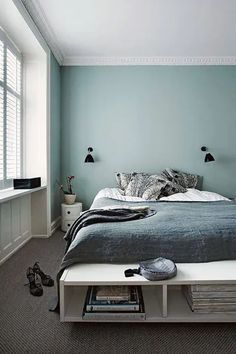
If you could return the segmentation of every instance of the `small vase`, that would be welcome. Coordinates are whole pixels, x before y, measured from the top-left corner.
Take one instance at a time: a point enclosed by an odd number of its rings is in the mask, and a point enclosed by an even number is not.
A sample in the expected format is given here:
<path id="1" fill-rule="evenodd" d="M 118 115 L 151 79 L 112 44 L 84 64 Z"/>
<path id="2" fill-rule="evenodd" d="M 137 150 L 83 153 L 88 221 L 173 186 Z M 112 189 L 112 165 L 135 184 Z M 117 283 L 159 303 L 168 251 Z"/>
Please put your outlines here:
<path id="1" fill-rule="evenodd" d="M 65 204 L 70 204 L 68 205 L 74 204 L 76 199 L 76 195 L 74 194 L 64 194 L 64 198 Z"/>

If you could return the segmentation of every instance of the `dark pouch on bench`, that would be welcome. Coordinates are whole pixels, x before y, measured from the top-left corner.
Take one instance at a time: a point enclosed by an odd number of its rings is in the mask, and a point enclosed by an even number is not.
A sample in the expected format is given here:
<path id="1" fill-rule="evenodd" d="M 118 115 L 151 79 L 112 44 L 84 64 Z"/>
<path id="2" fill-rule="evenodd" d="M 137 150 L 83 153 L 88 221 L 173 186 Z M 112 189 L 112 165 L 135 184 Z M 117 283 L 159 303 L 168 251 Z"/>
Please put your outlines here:
<path id="1" fill-rule="evenodd" d="M 177 274 L 177 268 L 174 262 L 171 260 L 160 257 L 159 258 L 143 261 L 139 263 L 139 268 L 137 269 L 129 269 L 125 270 L 125 275 L 126 277 L 130 277 L 134 275 L 135 274 L 139 274 L 145 277 L 146 279 L 154 281 L 169 279 L 173 277 Z"/>

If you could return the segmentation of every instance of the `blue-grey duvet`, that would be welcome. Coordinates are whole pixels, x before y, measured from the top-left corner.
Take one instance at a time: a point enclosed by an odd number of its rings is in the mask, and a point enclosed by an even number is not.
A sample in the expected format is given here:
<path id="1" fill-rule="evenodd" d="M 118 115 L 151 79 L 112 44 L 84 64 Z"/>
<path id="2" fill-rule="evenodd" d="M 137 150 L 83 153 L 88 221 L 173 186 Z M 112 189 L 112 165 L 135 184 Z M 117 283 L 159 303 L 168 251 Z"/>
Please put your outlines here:
<path id="1" fill-rule="evenodd" d="M 122 207 L 129 205 L 147 205 L 156 210 L 156 214 L 148 218 L 137 220 L 121 222 L 102 223 L 86 226 L 80 230 L 73 241 L 64 257 L 61 266 L 61 270 L 75 263 L 136 263 L 143 260 L 159 257 L 163 257 L 171 259 L 176 262 L 204 262 L 231 259 L 236 259 L 236 201 L 200 202 L 163 202 L 165 201 L 128 202 L 120 201 L 108 198 L 102 198 L 97 200 L 93 204 L 93 208 L 100 208 L 110 205 L 118 205 Z"/>

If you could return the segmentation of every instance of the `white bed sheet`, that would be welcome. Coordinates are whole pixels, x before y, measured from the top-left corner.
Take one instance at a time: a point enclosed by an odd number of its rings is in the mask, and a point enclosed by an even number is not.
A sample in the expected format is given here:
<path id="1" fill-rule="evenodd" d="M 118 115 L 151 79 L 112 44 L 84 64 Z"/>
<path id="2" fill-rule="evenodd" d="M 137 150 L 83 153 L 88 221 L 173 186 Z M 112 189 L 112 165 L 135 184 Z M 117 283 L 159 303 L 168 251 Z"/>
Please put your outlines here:
<path id="1" fill-rule="evenodd" d="M 202 191 L 195 189 L 188 189 L 186 193 L 177 193 L 167 197 L 160 198 L 160 200 L 180 201 L 212 201 L 229 200 L 229 199 L 217 193 L 206 191 Z"/>
<path id="2" fill-rule="evenodd" d="M 105 188 L 101 190 L 100 190 L 95 197 L 95 199 L 94 200 L 105 197 L 119 200 L 126 201 L 144 201 L 144 199 L 142 198 L 129 196 L 125 196 L 123 191 L 121 189 L 115 188 Z"/>
<path id="3" fill-rule="evenodd" d="M 161 200 L 172 201 L 212 201 L 229 200 L 229 199 L 217 193 L 206 191 L 202 191 L 195 189 L 188 189 L 186 193 L 177 193 L 167 197 L 163 197 L 159 199 Z M 95 200 L 100 198 L 104 198 L 104 197 L 125 201 L 133 201 L 131 202 L 140 201 L 146 201 L 146 200 L 142 198 L 129 196 L 125 196 L 123 191 L 121 189 L 115 188 L 105 188 L 101 190 L 100 190 L 95 197 Z"/>

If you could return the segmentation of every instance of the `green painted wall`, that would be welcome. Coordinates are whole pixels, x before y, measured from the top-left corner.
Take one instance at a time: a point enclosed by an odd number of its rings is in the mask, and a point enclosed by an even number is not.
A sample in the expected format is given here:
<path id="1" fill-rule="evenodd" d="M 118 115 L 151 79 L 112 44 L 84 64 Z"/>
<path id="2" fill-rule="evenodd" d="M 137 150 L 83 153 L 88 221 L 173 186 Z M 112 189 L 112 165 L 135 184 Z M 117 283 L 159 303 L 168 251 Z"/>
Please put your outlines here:
<path id="1" fill-rule="evenodd" d="M 62 170 L 63 177 L 72 173 L 76 176 L 75 187 L 80 200 L 88 207 L 98 190 L 107 186 L 115 186 L 114 171 L 136 171 L 157 172 L 166 167 L 171 167 L 199 174 L 204 177 L 204 189 L 218 192 L 228 196 L 235 196 L 236 178 L 236 67 L 184 66 L 131 66 L 122 67 L 65 67 L 61 68 L 62 78 Z M 215 157 L 217 162 L 207 164 L 203 162 L 204 155 L 200 150 L 201 145 L 206 145 Z M 95 164 L 83 164 L 88 145 L 94 147 Z"/>
<path id="2" fill-rule="evenodd" d="M 61 114 L 60 110 L 61 100 L 61 78 L 60 67 L 52 53 L 51 55 L 51 83 L 50 81 L 51 99 L 50 105 L 51 113 L 51 125 L 50 129 L 51 137 L 51 220 L 54 221 L 60 214 L 60 194 L 58 191 L 58 187 L 55 181 L 60 180 L 61 168 Z"/>

